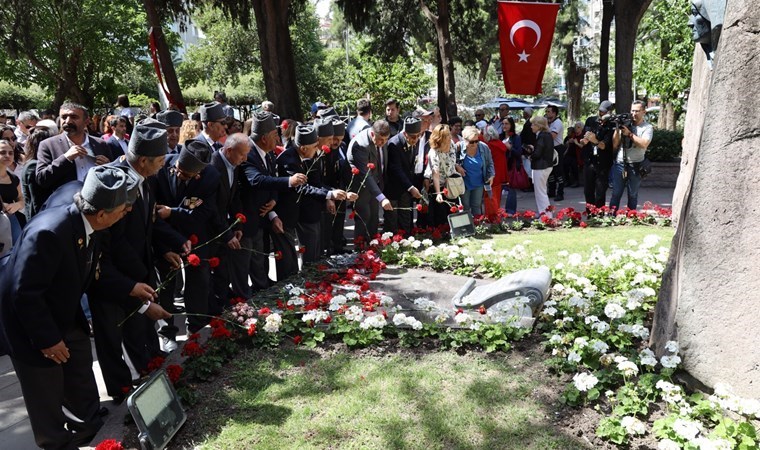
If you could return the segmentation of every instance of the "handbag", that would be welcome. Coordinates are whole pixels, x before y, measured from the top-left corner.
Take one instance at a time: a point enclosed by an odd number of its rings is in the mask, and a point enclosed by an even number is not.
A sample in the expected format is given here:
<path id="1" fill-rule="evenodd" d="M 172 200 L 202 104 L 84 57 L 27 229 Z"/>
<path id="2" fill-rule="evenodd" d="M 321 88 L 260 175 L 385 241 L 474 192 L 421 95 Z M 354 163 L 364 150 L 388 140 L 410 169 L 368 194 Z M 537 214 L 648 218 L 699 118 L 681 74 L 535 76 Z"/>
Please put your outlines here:
<path id="1" fill-rule="evenodd" d="M 447 190 L 446 198 L 450 199 L 456 199 L 465 192 L 465 186 L 464 179 L 457 174 L 447 177 L 445 182 L 445 186 Z"/>
<path id="2" fill-rule="evenodd" d="M 652 164 L 649 159 L 645 157 L 645 159 L 639 163 L 633 164 L 636 171 L 642 179 L 647 177 L 647 175 L 651 173 L 652 169 Z"/>
<path id="3" fill-rule="evenodd" d="M 530 181 L 526 171 L 522 164 L 515 164 L 509 172 L 508 176 L 509 182 L 509 187 L 515 189 L 521 190 L 530 188 Z"/>

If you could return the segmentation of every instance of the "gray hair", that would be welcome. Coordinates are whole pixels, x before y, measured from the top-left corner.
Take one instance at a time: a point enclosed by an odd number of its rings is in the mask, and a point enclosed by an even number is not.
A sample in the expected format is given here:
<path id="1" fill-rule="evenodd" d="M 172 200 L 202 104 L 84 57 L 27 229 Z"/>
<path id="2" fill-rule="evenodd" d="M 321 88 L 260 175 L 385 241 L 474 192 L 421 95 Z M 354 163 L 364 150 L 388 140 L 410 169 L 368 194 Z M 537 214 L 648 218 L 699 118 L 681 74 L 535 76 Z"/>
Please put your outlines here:
<path id="1" fill-rule="evenodd" d="M 499 139 L 499 135 L 493 126 L 490 125 L 485 128 L 483 133 L 485 138 L 486 142 L 493 140 L 497 140 Z"/>
<path id="2" fill-rule="evenodd" d="M 18 122 L 30 120 L 34 120 L 38 121 L 40 120 L 36 113 L 32 111 L 22 111 L 18 116 L 17 120 Z"/>
<path id="3" fill-rule="evenodd" d="M 271 112 L 274 108 L 274 103 L 270 101 L 263 101 L 261 104 L 261 108 L 266 111 L 270 111 Z"/>
<path id="4" fill-rule="evenodd" d="M 548 122 L 546 118 L 542 116 L 539 116 L 531 120 L 531 124 L 536 126 L 542 131 L 548 131 L 549 129 Z"/>
<path id="5" fill-rule="evenodd" d="M 390 127 L 388 122 L 384 120 L 378 120 L 372 124 L 372 129 L 374 133 L 382 137 L 386 137 L 390 136 Z"/>
<path id="6" fill-rule="evenodd" d="M 81 192 L 77 192 L 73 197 L 73 200 L 76 206 L 82 214 L 87 215 L 94 215 L 103 209 L 100 209 L 90 203 L 81 196 Z M 109 209 L 104 209 L 105 213 L 110 213 L 122 205 L 117 206 L 117 207 Z"/>
<path id="7" fill-rule="evenodd" d="M 249 138 L 242 133 L 235 133 L 228 136 L 223 147 L 223 150 L 226 150 L 234 148 L 242 144 L 249 146 Z"/>
<path id="8" fill-rule="evenodd" d="M 83 113 L 84 118 L 88 118 L 89 116 L 89 110 L 84 106 L 83 105 L 71 102 L 65 102 L 59 109 L 59 111 L 64 109 L 68 110 L 72 110 L 77 109 L 82 111 Z"/>

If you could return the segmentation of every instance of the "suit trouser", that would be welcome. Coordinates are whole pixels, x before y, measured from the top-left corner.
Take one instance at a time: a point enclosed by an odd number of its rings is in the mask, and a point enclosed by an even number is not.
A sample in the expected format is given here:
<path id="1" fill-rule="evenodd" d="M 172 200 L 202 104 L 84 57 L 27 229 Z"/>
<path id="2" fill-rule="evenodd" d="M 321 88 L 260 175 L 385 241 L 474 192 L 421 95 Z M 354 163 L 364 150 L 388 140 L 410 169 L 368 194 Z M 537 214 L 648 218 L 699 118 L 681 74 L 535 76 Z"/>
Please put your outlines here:
<path id="1" fill-rule="evenodd" d="M 276 261 L 277 281 L 279 282 L 292 275 L 298 273 L 298 260 L 295 248 L 296 228 L 285 228 L 282 234 L 276 233 L 272 233 L 272 240 L 275 251 L 281 252 L 281 258 Z"/>
<path id="2" fill-rule="evenodd" d="M 379 202 L 369 194 L 368 190 L 363 190 L 354 204 L 355 218 L 355 237 L 364 236 L 366 242 L 372 239 L 378 232 L 379 218 Z"/>
<path id="3" fill-rule="evenodd" d="M 227 257 L 229 279 L 232 286 L 232 294 L 237 297 L 250 298 L 253 293 L 249 281 L 249 276 L 255 290 L 263 289 L 269 286 L 269 262 L 268 249 L 264 241 L 265 234 L 263 229 L 259 228 L 251 235 L 244 235 L 240 242 L 243 249 L 237 250 L 225 250 Z"/>
<path id="4" fill-rule="evenodd" d="M 395 210 L 391 211 L 384 211 L 384 230 L 395 234 L 400 230 L 404 230 L 407 236 L 411 234 L 412 229 L 413 215 L 413 211 L 406 208 L 411 208 L 413 204 L 413 198 L 411 194 L 407 192 L 403 192 L 398 200 L 391 200 L 391 204 Z M 405 208 L 400 210 L 397 210 L 396 208 Z"/>
<path id="5" fill-rule="evenodd" d="M 330 216 L 331 242 L 331 252 L 336 253 L 343 250 L 347 243 L 345 236 L 346 205 L 345 200 L 342 204 L 337 206 L 337 211 L 335 216 Z"/>
<path id="6" fill-rule="evenodd" d="M 234 296 L 230 288 L 230 273 L 233 267 L 231 263 L 232 254 L 236 252 L 229 248 L 226 243 L 215 243 L 211 244 L 212 248 L 211 254 L 219 258 L 220 262 L 218 266 L 211 271 L 211 289 L 209 289 L 209 298 L 208 302 L 209 314 L 214 315 L 218 315 L 222 313 L 223 309 L 229 305 L 229 299 Z"/>
<path id="7" fill-rule="evenodd" d="M 33 366 L 13 358 L 11 360 L 20 384 L 36 444 L 43 449 L 74 449 L 89 442 L 95 435 L 103 423 L 99 415 L 99 394 L 92 368 L 93 363 L 89 336 L 81 329 L 77 328 L 66 334 L 63 339 L 70 353 L 70 358 L 66 363 L 49 367 Z M 62 410 L 62 406 L 81 421 L 69 420 Z"/>
<path id="8" fill-rule="evenodd" d="M 160 355 L 160 350 L 154 322 L 143 315 L 133 311 L 131 302 L 127 303 L 126 299 L 115 300 L 90 297 L 90 307 L 93 317 L 93 327 L 97 356 L 108 394 L 113 397 L 123 396 L 123 388 L 132 386 L 132 375 L 129 367 L 123 357 L 122 343 L 137 373 L 146 373 L 148 364 L 151 358 Z M 126 310 L 121 303 L 130 305 Z"/>
<path id="9" fill-rule="evenodd" d="M 186 276 L 184 282 L 184 302 L 186 311 L 191 314 L 186 318 L 187 331 L 192 334 L 204 327 L 209 321 L 208 317 L 197 316 L 193 314 L 208 315 L 208 294 L 210 286 L 210 267 L 206 261 L 202 261 L 199 266 L 186 265 L 184 269 Z M 176 275 L 182 274 L 181 269 L 159 293 L 159 301 L 162 307 L 170 311 L 173 306 L 175 286 L 183 280 L 178 280 Z M 157 261 L 157 267 L 162 280 L 169 279 L 174 271 L 166 261 Z M 170 338 L 175 338 L 178 330 L 175 324 L 175 317 L 165 320 L 169 326 L 161 328 L 162 334 Z M 198 250 L 197 255 L 202 259 L 208 259 L 211 249 L 207 246 Z"/>
<path id="10" fill-rule="evenodd" d="M 296 227 L 296 230 L 300 246 L 305 247 L 303 255 L 303 262 L 317 262 L 321 257 L 322 250 L 321 239 L 321 226 L 320 222 L 308 223 L 303 223 L 299 222 Z"/>

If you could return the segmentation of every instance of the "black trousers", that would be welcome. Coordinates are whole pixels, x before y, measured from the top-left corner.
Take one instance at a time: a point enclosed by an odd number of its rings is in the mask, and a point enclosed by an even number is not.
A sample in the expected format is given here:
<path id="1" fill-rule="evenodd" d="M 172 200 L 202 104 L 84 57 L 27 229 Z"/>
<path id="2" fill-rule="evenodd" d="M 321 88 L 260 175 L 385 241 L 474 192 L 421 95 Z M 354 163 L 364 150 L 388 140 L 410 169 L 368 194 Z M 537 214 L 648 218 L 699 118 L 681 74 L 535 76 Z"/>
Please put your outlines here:
<path id="1" fill-rule="evenodd" d="M 272 240 L 275 251 L 281 253 L 281 258 L 276 261 L 276 265 L 277 281 L 279 282 L 292 275 L 298 273 L 298 260 L 295 248 L 295 240 L 297 233 L 296 228 L 285 228 L 283 234 L 272 233 Z"/>
<path id="2" fill-rule="evenodd" d="M 391 200 L 391 204 L 394 208 L 394 210 L 384 212 L 384 230 L 390 232 L 396 233 L 400 230 L 404 230 L 407 236 L 411 234 L 413 221 L 413 211 L 406 208 L 411 208 L 413 204 L 413 198 L 411 194 L 407 192 L 401 194 L 400 198 L 397 200 Z M 404 208 L 398 211 L 396 208 Z"/>
<path id="3" fill-rule="evenodd" d="M 99 411 L 99 394 L 92 368 L 93 361 L 89 336 L 84 330 L 78 328 L 65 334 L 63 340 L 69 349 L 70 359 L 65 363 L 51 367 L 37 367 L 12 358 L 12 363 L 20 384 L 36 444 L 43 449 L 76 449 L 87 444 L 95 435 L 103 424 Z M 64 414 L 62 407 L 81 421 L 73 420 Z"/>
<path id="4" fill-rule="evenodd" d="M 271 283 L 268 276 L 269 270 L 269 254 L 268 233 L 260 228 L 251 235 L 244 235 L 241 241 L 242 250 L 232 250 L 226 249 L 228 273 L 233 296 L 250 299 L 254 292 L 268 287 Z M 252 284 L 249 284 L 249 276 Z"/>
<path id="5" fill-rule="evenodd" d="M 211 270 L 211 288 L 209 289 L 208 304 L 209 314 L 214 315 L 220 315 L 224 309 L 229 306 L 229 300 L 234 296 L 230 286 L 231 282 L 230 273 L 232 267 L 230 259 L 231 254 L 235 252 L 228 247 L 226 242 L 220 242 L 209 245 L 212 247 L 211 254 L 220 259 L 220 265 Z"/>
<path id="6" fill-rule="evenodd" d="M 365 242 L 368 242 L 377 234 L 379 225 L 379 202 L 371 196 L 367 189 L 362 189 L 357 200 L 354 204 L 355 218 L 355 237 L 364 236 Z"/>
<path id="7" fill-rule="evenodd" d="M 564 195 L 565 178 L 564 177 L 564 153 L 565 149 L 564 145 L 554 147 L 558 155 L 558 164 L 554 166 L 547 182 L 547 194 L 549 197 L 562 196 Z"/>
<path id="8" fill-rule="evenodd" d="M 308 223 L 303 223 L 299 222 L 296 227 L 296 231 L 300 246 L 305 247 L 303 255 L 303 263 L 318 261 L 321 257 L 322 248 L 321 237 L 321 226 L 320 222 Z"/>
<path id="9" fill-rule="evenodd" d="M 187 315 L 186 323 L 188 333 L 196 332 L 208 324 L 210 319 L 202 316 L 208 315 L 209 307 L 208 293 L 210 289 L 211 271 L 209 263 L 203 260 L 199 266 L 187 266 L 183 269 L 185 273 L 184 286 L 184 302 Z M 173 307 L 175 287 L 183 282 L 182 277 L 177 277 L 182 273 L 181 269 L 159 293 L 159 302 L 162 307 L 170 312 Z M 169 338 L 175 338 L 179 328 L 175 325 L 175 317 L 164 320 L 169 324 L 161 328 L 160 333 Z M 161 280 L 165 280 L 172 276 L 174 271 L 165 260 L 159 260 L 156 264 Z M 205 246 L 197 251 L 197 255 L 202 259 L 209 259 L 211 247 Z"/>
<path id="10" fill-rule="evenodd" d="M 584 166 L 583 172 L 584 180 L 584 195 L 586 204 L 594 204 L 597 207 L 604 207 L 606 200 L 606 195 L 609 184 L 609 174 L 611 165 L 607 164 L 601 164 L 598 162 L 587 162 Z"/>

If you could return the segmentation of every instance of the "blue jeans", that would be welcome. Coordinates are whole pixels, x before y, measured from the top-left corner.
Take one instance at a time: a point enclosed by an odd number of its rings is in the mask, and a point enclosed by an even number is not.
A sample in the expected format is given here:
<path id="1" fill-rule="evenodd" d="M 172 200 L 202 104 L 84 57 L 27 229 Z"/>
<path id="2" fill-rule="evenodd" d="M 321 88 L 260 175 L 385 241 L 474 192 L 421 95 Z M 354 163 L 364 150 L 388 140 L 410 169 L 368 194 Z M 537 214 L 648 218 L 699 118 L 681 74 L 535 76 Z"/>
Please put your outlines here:
<path id="1" fill-rule="evenodd" d="M 615 162 L 611 170 L 611 175 L 613 188 L 609 206 L 610 208 L 619 209 L 620 202 L 624 191 L 627 187 L 628 208 L 633 210 L 637 209 L 638 193 L 641 182 L 641 178 L 631 164 L 626 167 L 621 162 Z M 624 167 L 627 171 L 627 176 L 624 180 L 623 175 Z"/>
<path id="2" fill-rule="evenodd" d="M 515 214 L 517 209 L 517 193 L 516 189 L 509 187 L 508 190 L 507 201 L 506 199 L 505 209 L 508 214 Z"/>
<path id="3" fill-rule="evenodd" d="M 460 196 L 465 212 L 470 211 L 473 217 L 478 216 L 483 214 L 483 208 L 482 208 L 484 188 L 481 186 L 479 187 L 465 190 L 464 194 Z"/>

